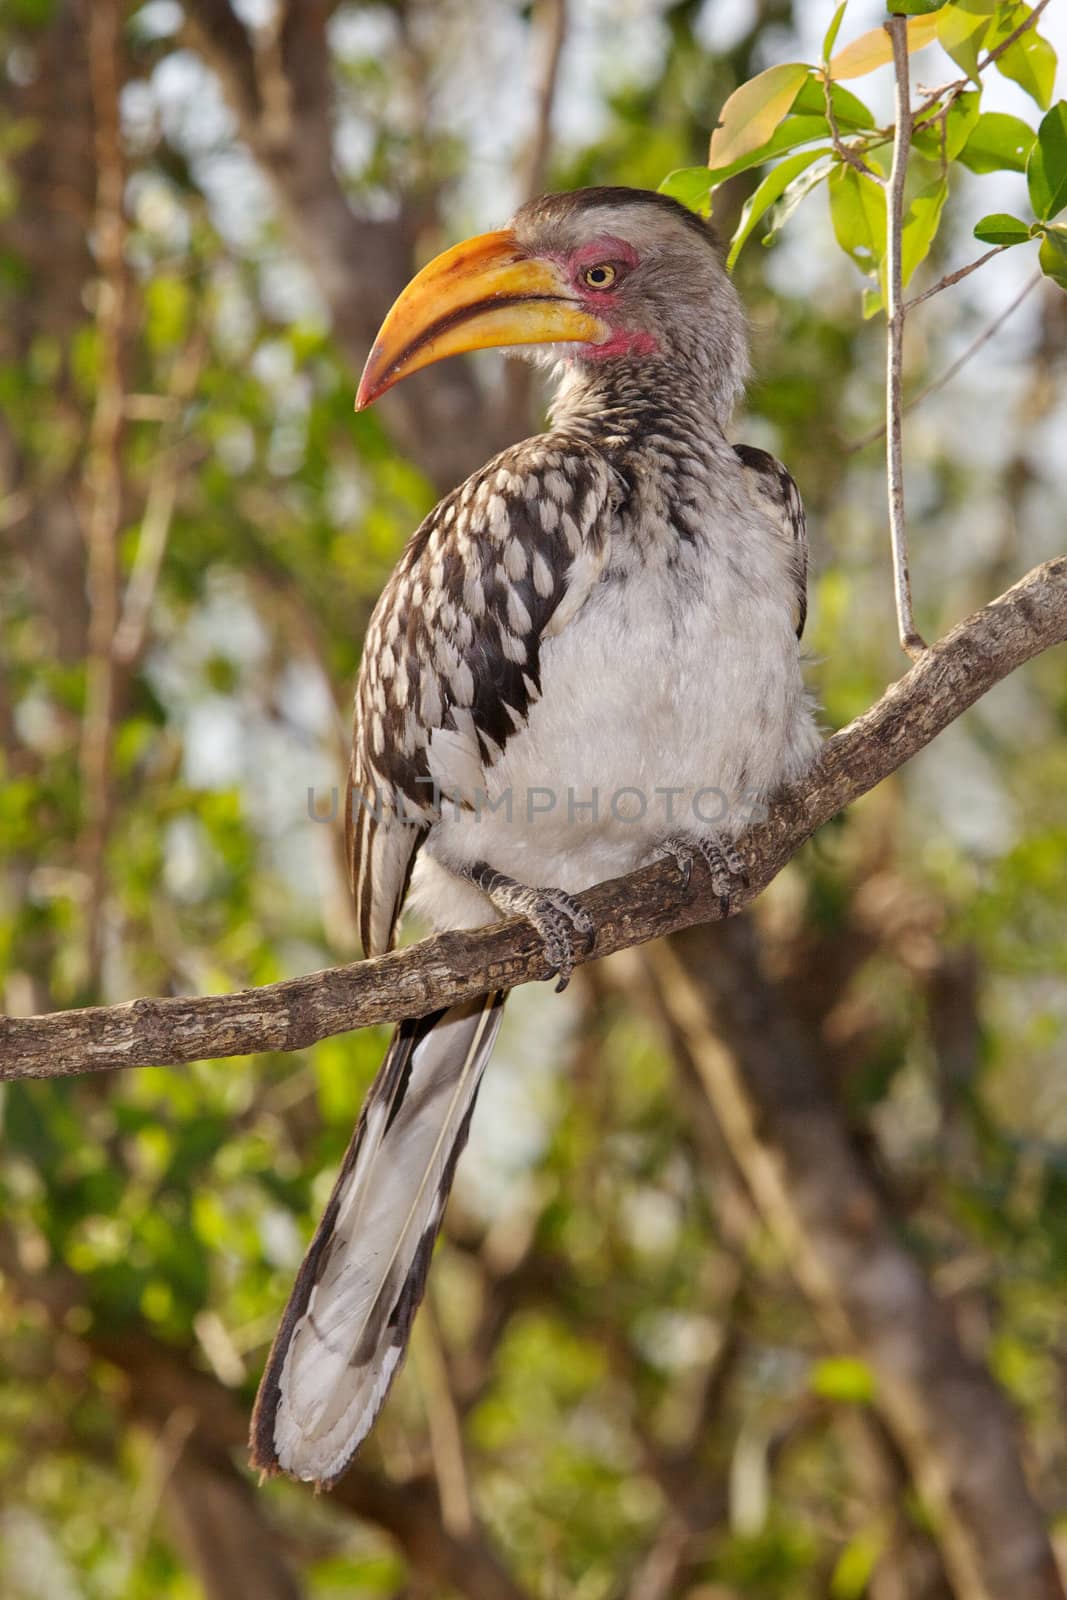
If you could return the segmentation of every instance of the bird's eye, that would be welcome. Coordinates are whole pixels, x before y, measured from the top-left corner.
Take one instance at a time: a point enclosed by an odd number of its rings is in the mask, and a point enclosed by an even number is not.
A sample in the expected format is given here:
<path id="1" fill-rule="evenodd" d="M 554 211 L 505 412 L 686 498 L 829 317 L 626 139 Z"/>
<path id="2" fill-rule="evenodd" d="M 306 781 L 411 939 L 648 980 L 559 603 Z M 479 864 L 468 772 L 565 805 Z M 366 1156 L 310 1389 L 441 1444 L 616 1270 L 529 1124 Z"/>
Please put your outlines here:
<path id="1" fill-rule="evenodd" d="M 600 290 L 609 288 L 616 282 L 617 272 L 614 266 L 608 263 L 602 263 L 591 266 L 584 271 L 582 275 L 584 283 L 591 288 Z"/>

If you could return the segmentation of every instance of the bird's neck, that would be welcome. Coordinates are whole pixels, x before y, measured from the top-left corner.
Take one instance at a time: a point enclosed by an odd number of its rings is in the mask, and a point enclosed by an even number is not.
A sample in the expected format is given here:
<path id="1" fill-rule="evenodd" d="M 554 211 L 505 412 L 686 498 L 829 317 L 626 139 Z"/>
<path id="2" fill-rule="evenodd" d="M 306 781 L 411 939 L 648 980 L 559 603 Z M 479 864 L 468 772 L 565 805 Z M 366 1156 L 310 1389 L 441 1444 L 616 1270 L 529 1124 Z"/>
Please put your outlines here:
<path id="1" fill-rule="evenodd" d="M 653 355 L 630 359 L 620 358 L 599 362 L 580 360 L 566 362 L 551 408 L 552 430 L 588 435 L 592 443 L 609 434 L 621 444 L 637 444 L 646 434 L 678 434 L 693 446 L 704 440 L 717 447 L 721 444 L 741 382 L 727 377 L 720 380 L 700 362 L 680 362 L 666 356 Z"/>

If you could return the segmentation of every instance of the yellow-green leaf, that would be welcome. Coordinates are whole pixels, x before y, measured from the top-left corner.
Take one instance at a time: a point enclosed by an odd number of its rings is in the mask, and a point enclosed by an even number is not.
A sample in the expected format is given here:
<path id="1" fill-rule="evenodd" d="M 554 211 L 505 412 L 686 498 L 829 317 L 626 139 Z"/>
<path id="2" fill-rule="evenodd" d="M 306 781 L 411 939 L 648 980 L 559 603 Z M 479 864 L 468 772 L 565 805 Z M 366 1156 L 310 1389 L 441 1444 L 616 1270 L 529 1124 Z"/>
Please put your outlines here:
<path id="1" fill-rule="evenodd" d="M 945 7 L 938 17 L 937 37 L 943 48 L 968 76 L 977 79 L 978 56 L 985 42 L 998 0 L 956 0 L 956 4 Z"/>
<path id="2" fill-rule="evenodd" d="M 974 236 L 981 242 L 996 245 L 1015 245 L 1027 241 L 1031 236 L 1029 224 L 1007 213 L 994 213 L 983 217 L 974 227 Z"/>
<path id="3" fill-rule="evenodd" d="M 874 1376 L 866 1363 L 858 1358 L 847 1356 L 825 1358 L 812 1367 L 809 1378 L 809 1387 L 813 1393 L 829 1400 L 859 1403 L 869 1403 L 875 1398 L 876 1388 Z"/>
<path id="4" fill-rule="evenodd" d="M 1052 220 L 1067 204 L 1067 101 L 1061 101 L 1049 110 L 1039 126 L 1037 140 L 1030 154 L 1026 171 L 1030 198 L 1036 217 L 1043 221 Z"/>
<path id="5" fill-rule="evenodd" d="M 982 113 L 959 155 L 959 160 L 972 171 L 981 174 L 996 170 L 1024 171 L 1036 137 L 1035 131 L 1020 118 L 1002 113 Z"/>
<path id="6" fill-rule="evenodd" d="M 830 176 L 829 185 L 831 219 L 838 244 L 869 277 L 880 273 L 886 250 L 886 202 L 884 189 L 879 183 L 843 162 Z"/>
<path id="7" fill-rule="evenodd" d="M 786 117 L 766 143 L 724 168 L 711 169 L 706 166 L 678 169 L 670 173 L 659 185 L 659 192 L 667 194 L 694 211 L 706 216 L 711 210 L 711 191 L 738 173 L 763 165 L 774 157 L 818 140 L 829 141 L 831 128 L 825 116 L 791 114 Z"/>
<path id="8" fill-rule="evenodd" d="M 918 190 L 912 198 L 905 215 L 902 232 L 901 251 L 902 282 L 906 286 L 920 263 L 924 260 L 930 249 L 937 232 L 948 189 L 946 179 L 941 178 Z"/>
<path id="9" fill-rule="evenodd" d="M 861 301 L 862 316 L 865 321 L 882 311 L 884 304 L 884 296 L 880 288 L 865 287 L 862 292 Z"/>
<path id="10" fill-rule="evenodd" d="M 835 119 L 841 130 L 872 129 L 876 126 L 876 120 L 870 109 L 857 97 L 838 83 L 831 82 L 830 87 L 831 104 Z M 792 108 L 793 114 L 825 114 L 826 88 L 821 72 L 813 70 L 798 94 Z"/>
<path id="11" fill-rule="evenodd" d="M 830 62 L 830 75 L 835 80 L 852 79 L 866 75 L 892 61 L 892 44 L 888 33 L 882 26 L 864 34 L 836 54 Z M 937 12 L 927 15 L 910 18 L 907 24 L 907 39 L 909 54 L 918 50 L 936 40 L 939 19 L 946 7 Z"/>
<path id="12" fill-rule="evenodd" d="M 733 237 L 727 261 L 728 268 L 732 270 L 740 252 L 760 220 L 775 203 L 784 196 L 790 185 L 809 167 L 824 154 L 822 149 L 801 152 L 785 159 L 771 170 L 746 202 Z"/>
<path id="13" fill-rule="evenodd" d="M 712 175 L 706 166 L 673 170 L 659 185 L 658 191 L 669 196 L 685 206 L 701 215 L 707 216 L 710 211 L 710 194 Z"/>
<path id="14" fill-rule="evenodd" d="M 847 8 L 848 0 L 840 0 L 823 41 L 821 60 L 824 64 L 827 63 L 833 51 L 834 45 Z"/>
<path id="15" fill-rule="evenodd" d="M 832 1600 L 860 1600 L 867 1594 L 870 1581 L 887 1546 L 887 1528 L 877 1523 L 853 1536 L 839 1557 L 832 1573 L 829 1592 Z"/>
<path id="16" fill-rule="evenodd" d="M 913 147 L 929 159 L 951 161 L 956 159 L 972 134 L 979 117 L 981 89 L 961 92 L 949 105 L 944 115 L 924 124 L 913 135 Z"/>
<path id="17" fill-rule="evenodd" d="M 1067 231 L 1057 227 L 1047 230 L 1039 250 L 1039 263 L 1044 274 L 1058 284 L 1062 289 L 1067 290 Z"/>
<path id="18" fill-rule="evenodd" d="M 1018 37 L 995 62 L 996 69 L 1005 77 L 1019 84 L 1043 111 L 1050 105 L 1055 82 L 1057 59 L 1055 49 L 1032 27 Z M 991 48 L 996 46 L 999 32 L 1001 38 L 1007 37 L 1031 12 L 1031 7 L 1022 5 L 1008 10 L 986 42 Z"/>
<path id="19" fill-rule="evenodd" d="M 710 140 L 708 164 L 712 169 L 726 167 L 765 144 L 788 113 L 808 74 L 808 67 L 800 63 L 789 63 L 767 69 L 735 90 L 722 107 L 719 123 Z"/>
<path id="20" fill-rule="evenodd" d="M 724 168 L 703 169 L 708 175 L 708 187 L 714 189 L 734 175 L 764 164 L 774 157 L 803 145 L 830 138 L 830 126 L 825 116 L 801 116 L 790 114 L 781 123 L 767 142 Z"/>

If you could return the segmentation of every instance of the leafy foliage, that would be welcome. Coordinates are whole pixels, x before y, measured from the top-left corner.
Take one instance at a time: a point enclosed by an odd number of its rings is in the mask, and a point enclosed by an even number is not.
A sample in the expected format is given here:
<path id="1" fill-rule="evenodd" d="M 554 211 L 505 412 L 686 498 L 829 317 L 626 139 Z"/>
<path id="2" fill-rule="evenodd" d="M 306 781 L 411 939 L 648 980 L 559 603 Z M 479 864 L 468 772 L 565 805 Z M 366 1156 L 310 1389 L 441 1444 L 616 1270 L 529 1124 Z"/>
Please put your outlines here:
<path id="1" fill-rule="evenodd" d="M 753 1208 L 647 971 L 637 961 L 585 975 L 562 1006 L 524 992 L 490 1074 L 435 1270 L 432 1317 L 364 1458 L 361 1516 L 282 1483 L 257 1491 L 242 1478 L 246 1412 L 288 1285 L 385 1044 L 377 1030 L 289 1054 L 4 1088 L 0 1161 L 0 1588 L 13 1599 L 192 1600 L 220 1580 L 187 1528 L 199 1504 L 311 1597 L 461 1593 L 481 1548 L 531 1597 L 623 1595 L 675 1562 L 671 1594 L 771 1600 L 860 1595 L 909 1556 L 942 1575 L 927 1511 L 883 1441 L 878 1387 L 862 1352 L 841 1347 L 796 1287 L 791 1252 Z M 100 271 L 85 242 L 96 189 L 83 46 L 65 8 L 24 0 L 4 13 L 3 250 L 0 256 L 0 614 L 0 980 L 12 1011 L 253 985 L 353 954 L 347 898 L 328 815 L 342 780 L 348 699 L 370 606 L 435 491 L 384 422 L 351 413 L 353 375 L 310 272 L 325 239 L 274 208 L 275 145 L 249 153 L 203 60 L 160 3 L 133 12 L 124 98 L 128 288 L 118 559 L 123 596 L 164 528 L 143 651 L 132 660 L 116 712 L 100 970 L 85 959 L 91 906 L 80 771 L 88 621 L 81 521 L 101 369 Z M 1067 1187 L 1063 1101 L 1067 715 L 1062 662 L 1042 660 L 907 773 L 816 840 L 766 905 L 760 930 L 795 1026 L 818 1052 L 856 1146 L 919 1263 L 938 1282 L 1019 1408 L 1036 1489 L 1052 1515 L 1062 1501 Z M 891 634 L 877 450 L 844 450 L 880 417 L 881 364 L 873 332 L 820 257 L 827 239 L 880 295 L 890 132 L 843 80 L 841 62 L 886 59 L 882 30 L 850 43 L 847 7 L 829 7 L 821 62 L 757 71 L 782 42 L 766 25 L 714 56 L 682 4 L 667 8 L 652 60 L 646 34 L 619 35 L 594 133 L 556 150 L 551 183 L 656 182 L 725 226 L 754 334 L 756 375 L 742 434 L 777 450 L 801 482 L 814 533 L 810 677 L 830 727 L 859 712 L 900 669 Z M 915 415 L 916 586 L 931 634 L 1062 541 L 1054 410 L 1063 344 L 1054 297 L 1034 330 L 1034 366 L 968 379 Z M 489 93 L 483 14 L 463 45 L 462 9 L 337 6 L 330 32 L 344 198 L 365 224 L 398 214 L 420 250 L 493 219 L 455 179 L 500 155 L 448 85 Z M 982 65 L 1027 8 L 964 0 L 912 10 L 911 43 L 936 36 L 962 74 L 917 121 L 907 201 L 908 276 L 946 270 L 956 205 L 991 172 L 1025 173 L 1032 217 L 987 216 L 980 239 L 1035 247 L 1046 276 L 1067 288 L 1062 116 L 1040 34 Z M 449 1415 L 457 1422 L 476 1531 L 446 1572 L 438 1487 L 450 1481 Z M 1036 124 L 981 107 L 990 71 L 1007 72 L 1049 102 Z M 914 387 L 940 375 L 972 322 L 959 308 L 915 352 Z M 742 247 L 763 227 L 796 243 L 806 275 L 765 274 L 768 257 Z M 714 106 L 724 107 L 716 165 L 697 166 Z M 802 199 L 825 182 L 833 224 Z M 272 85 L 270 39 L 255 68 Z"/>
<path id="2" fill-rule="evenodd" d="M 661 189 L 703 214 L 714 214 L 716 192 L 739 173 L 762 167 L 800 145 L 812 146 L 801 156 L 777 163 L 748 202 L 732 236 L 729 258 L 731 267 L 761 220 L 775 207 L 764 241 L 769 245 L 801 199 L 826 180 L 834 235 L 842 250 L 878 288 L 865 291 L 865 315 L 884 304 L 886 240 L 883 160 L 894 129 L 877 127 L 869 109 L 841 85 L 890 65 L 893 54 L 887 29 L 875 28 L 834 52 L 847 7 L 838 6 L 825 39 L 823 65 L 790 64 L 769 68 L 742 86 L 725 102 L 710 145 L 707 169 L 687 168 L 669 174 Z M 907 46 L 910 53 L 937 41 L 967 75 L 926 96 L 911 130 L 912 176 L 903 240 L 904 284 L 929 256 L 938 234 L 956 163 L 974 172 L 1025 170 L 1036 222 L 1049 223 L 1067 203 L 1067 101 L 1050 107 L 1057 61 L 1053 48 L 1029 22 L 1031 7 L 988 0 L 956 0 L 937 6 L 925 3 L 890 5 L 889 12 L 908 15 Z M 1037 128 L 1001 112 L 981 112 L 982 75 L 990 66 L 1020 84 L 1047 113 Z M 1028 222 L 993 241 L 1006 246 L 1045 236 Z M 1056 282 L 1057 242 L 1038 252 L 1042 270 Z M 821 156 L 825 163 L 814 173 L 809 170 Z M 976 237 L 992 236 L 979 224 Z"/>

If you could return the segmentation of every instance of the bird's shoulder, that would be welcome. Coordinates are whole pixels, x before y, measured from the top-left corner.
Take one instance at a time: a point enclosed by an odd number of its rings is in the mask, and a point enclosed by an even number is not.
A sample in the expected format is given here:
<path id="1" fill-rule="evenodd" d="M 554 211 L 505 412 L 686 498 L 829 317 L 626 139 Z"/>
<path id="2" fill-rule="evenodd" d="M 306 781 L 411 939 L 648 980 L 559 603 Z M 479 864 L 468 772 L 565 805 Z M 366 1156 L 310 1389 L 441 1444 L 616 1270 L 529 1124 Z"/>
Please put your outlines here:
<path id="1" fill-rule="evenodd" d="M 739 443 L 732 447 L 741 464 L 748 493 L 758 508 L 790 543 L 793 555 L 795 596 L 794 620 L 798 639 L 802 635 L 806 619 L 808 548 L 805 510 L 799 489 L 791 473 L 772 453 L 755 446 Z"/>
<path id="2" fill-rule="evenodd" d="M 346 821 L 349 862 L 365 949 L 372 952 L 388 947 L 417 848 L 433 818 L 435 769 L 431 749 L 446 750 L 480 788 L 481 774 L 498 760 L 510 736 L 525 725 L 531 705 L 541 696 L 541 638 L 560 627 L 602 570 L 611 513 L 621 490 L 609 461 L 583 440 L 547 434 L 512 447 L 494 458 L 435 506 L 409 541 L 370 619 L 359 673 Z"/>
<path id="3" fill-rule="evenodd" d="M 403 766 L 436 728 L 464 723 L 468 712 L 488 761 L 538 691 L 540 638 L 569 590 L 576 563 L 607 540 L 607 517 L 615 487 L 611 466 L 593 447 L 547 434 L 504 450 L 438 504 L 414 533 L 373 614 L 365 643 L 358 694 L 359 723 L 375 766 Z"/>

